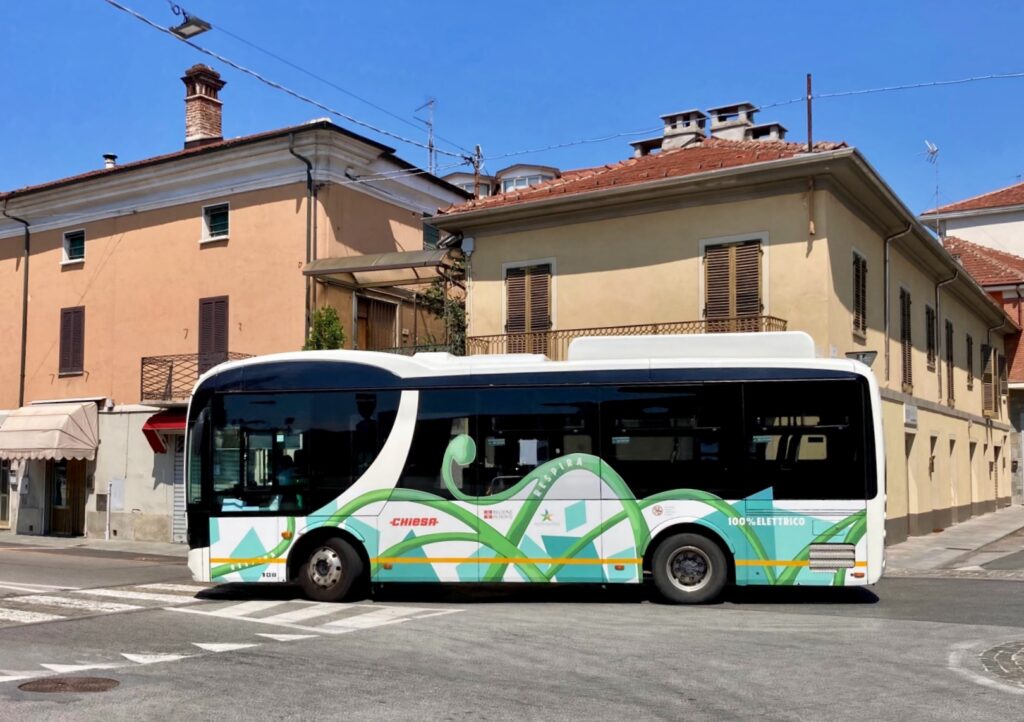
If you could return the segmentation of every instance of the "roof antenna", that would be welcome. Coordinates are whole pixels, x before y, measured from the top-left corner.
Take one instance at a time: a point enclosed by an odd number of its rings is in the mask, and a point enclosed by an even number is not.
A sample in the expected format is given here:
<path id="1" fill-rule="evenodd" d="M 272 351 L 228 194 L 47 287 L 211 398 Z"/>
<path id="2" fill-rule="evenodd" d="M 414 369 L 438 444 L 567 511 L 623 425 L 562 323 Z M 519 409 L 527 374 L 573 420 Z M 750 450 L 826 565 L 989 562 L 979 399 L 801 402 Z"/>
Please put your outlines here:
<path id="1" fill-rule="evenodd" d="M 417 116 L 414 116 L 428 127 L 428 172 L 433 175 L 436 170 L 436 152 L 434 144 L 434 110 L 436 103 L 436 98 L 429 98 L 426 102 L 417 108 L 414 112 L 418 112 L 424 108 L 428 109 L 428 118 L 424 119 Z"/>
<path id="2" fill-rule="evenodd" d="M 939 169 L 938 160 L 939 148 L 927 139 L 925 141 L 927 162 L 935 167 L 935 189 L 934 193 L 935 199 L 933 208 L 939 208 Z M 936 231 L 941 237 L 940 224 L 936 219 Z"/>

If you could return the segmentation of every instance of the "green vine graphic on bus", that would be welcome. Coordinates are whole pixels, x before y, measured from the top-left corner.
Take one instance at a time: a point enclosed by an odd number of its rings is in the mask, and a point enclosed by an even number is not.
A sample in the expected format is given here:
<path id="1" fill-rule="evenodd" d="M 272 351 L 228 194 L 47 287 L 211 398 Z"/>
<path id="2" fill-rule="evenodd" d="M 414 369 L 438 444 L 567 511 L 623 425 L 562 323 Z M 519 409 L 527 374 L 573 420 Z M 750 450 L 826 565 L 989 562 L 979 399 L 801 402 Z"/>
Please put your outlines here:
<path id="1" fill-rule="evenodd" d="M 684 488 L 655 494 L 642 499 L 635 498 L 625 481 L 607 462 L 587 453 L 572 453 L 545 462 L 505 491 L 483 497 L 466 495 L 455 482 L 454 468 L 468 466 L 476 460 L 477 447 L 472 437 L 462 434 L 450 440 L 443 457 L 441 479 L 454 500 L 415 489 L 389 488 L 369 491 L 339 506 L 335 501 L 307 518 L 308 529 L 324 526 L 342 526 L 366 507 L 378 503 L 407 502 L 422 505 L 429 514 L 445 516 L 458 525 L 453 531 L 443 522 L 438 530 L 410 536 L 380 551 L 371 562 L 371 576 L 376 579 L 386 567 L 378 559 L 400 559 L 429 545 L 446 542 L 466 542 L 477 545 L 478 552 L 491 551 L 489 562 L 480 564 L 479 581 L 500 582 L 512 566 L 529 582 L 552 582 L 565 566 L 619 524 L 628 524 L 633 559 L 643 557 L 651 540 L 651 530 L 643 511 L 652 507 L 657 514 L 662 506 L 674 502 L 697 502 L 707 511 L 695 521 L 723 534 L 734 549 L 744 549 L 763 572 L 763 583 L 791 586 L 806 568 L 812 544 L 835 542 L 856 545 L 865 535 L 867 523 L 863 508 L 810 533 L 811 517 L 776 509 L 770 497 L 756 495 L 758 504 L 767 504 L 774 516 L 794 524 L 771 525 L 773 542 L 782 539 L 800 550 L 786 560 L 771 553 L 758 528 L 741 509 L 756 497 L 731 503 L 709 492 Z M 610 491 L 621 508 L 572 540 L 551 563 L 539 564 L 524 546 L 526 533 L 539 516 L 544 520 L 544 503 L 552 489 L 567 473 L 583 470 L 597 477 Z M 211 568 L 212 579 L 282 559 L 295 538 L 296 517 L 288 517 L 286 538 L 264 554 Z M 483 510 L 512 500 L 516 502 L 508 529 L 503 533 L 487 522 L 488 512 Z M 839 587 L 844 583 L 846 568 L 834 572 L 830 583 Z M 812 533 L 814 537 L 801 546 L 799 542 Z M 636 568 L 636 579 L 642 578 Z"/>

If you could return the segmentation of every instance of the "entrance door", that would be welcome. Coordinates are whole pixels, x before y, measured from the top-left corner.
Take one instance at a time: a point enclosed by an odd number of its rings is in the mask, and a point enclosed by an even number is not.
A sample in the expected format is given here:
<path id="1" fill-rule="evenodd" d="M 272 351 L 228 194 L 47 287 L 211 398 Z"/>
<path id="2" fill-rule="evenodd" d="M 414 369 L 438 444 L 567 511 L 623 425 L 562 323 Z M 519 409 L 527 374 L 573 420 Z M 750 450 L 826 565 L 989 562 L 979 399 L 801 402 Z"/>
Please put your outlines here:
<path id="1" fill-rule="evenodd" d="M 172 528 L 172 542 L 179 543 L 185 543 L 187 530 L 185 496 L 184 471 L 184 436 L 177 435 L 173 437 L 174 442 L 173 473 L 173 505 Z"/>
<path id="2" fill-rule="evenodd" d="M 396 338 L 397 305 L 371 298 L 357 297 L 357 347 L 364 350 L 376 350 L 393 348 L 397 345 Z"/>
<path id="3" fill-rule="evenodd" d="M 0 528 L 10 528 L 10 485 L 9 462 L 5 460 L 0 460 Z"/>
<path id="4" fill-rule="evenodd" d="M 50 533 L 55 535 L 78 536 L 84 534 L 85 490 L 85 460 L 62 460 L 48 463 L 50 486 Z"/>

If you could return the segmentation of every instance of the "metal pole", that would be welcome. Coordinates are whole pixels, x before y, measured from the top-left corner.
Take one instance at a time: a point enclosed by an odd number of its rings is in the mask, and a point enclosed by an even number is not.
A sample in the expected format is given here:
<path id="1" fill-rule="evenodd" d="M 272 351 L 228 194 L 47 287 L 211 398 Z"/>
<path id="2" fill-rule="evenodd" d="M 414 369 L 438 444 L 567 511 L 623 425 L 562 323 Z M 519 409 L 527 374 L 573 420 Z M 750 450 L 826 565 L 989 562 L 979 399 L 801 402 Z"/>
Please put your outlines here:
<path id="1" fill-rule="evenodd" d="M 806 99 L 807 121 L 807 152 L 813 152 L 812 129 L 812 76 L 809 72 L 806 76 Z"/>

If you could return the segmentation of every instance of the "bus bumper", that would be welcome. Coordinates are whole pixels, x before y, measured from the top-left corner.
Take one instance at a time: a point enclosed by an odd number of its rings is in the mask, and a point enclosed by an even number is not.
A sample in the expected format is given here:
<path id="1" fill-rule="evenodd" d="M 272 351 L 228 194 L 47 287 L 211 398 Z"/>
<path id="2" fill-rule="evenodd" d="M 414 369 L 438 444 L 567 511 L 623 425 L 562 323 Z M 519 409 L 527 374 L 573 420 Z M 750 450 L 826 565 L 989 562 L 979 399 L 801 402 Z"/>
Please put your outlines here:
<path id="1" fill-rule="evenodd" d="M 190 549 L 188 553 L 188 566 L 194 581 L 199 582 L 207 582 L 211 581 L 210 576 L 209 551 L 209 547 L 201 547 L 203 548 Z"/>

